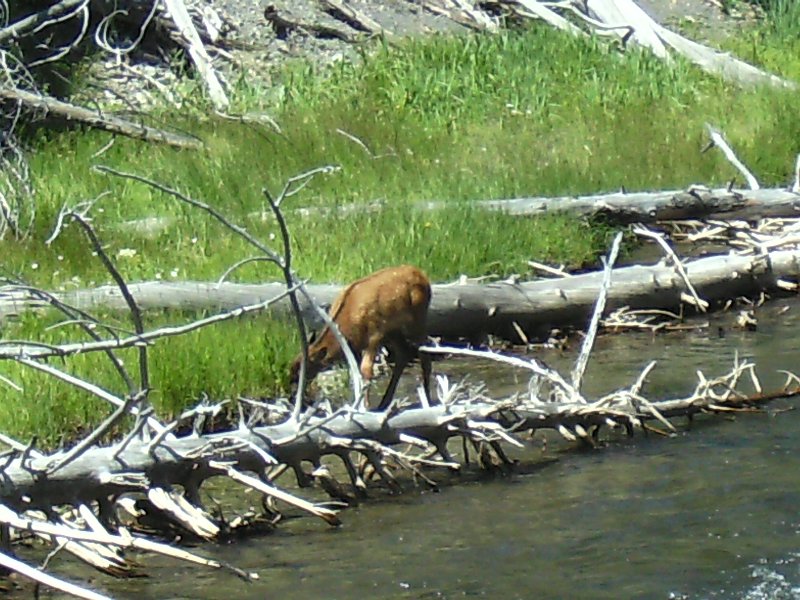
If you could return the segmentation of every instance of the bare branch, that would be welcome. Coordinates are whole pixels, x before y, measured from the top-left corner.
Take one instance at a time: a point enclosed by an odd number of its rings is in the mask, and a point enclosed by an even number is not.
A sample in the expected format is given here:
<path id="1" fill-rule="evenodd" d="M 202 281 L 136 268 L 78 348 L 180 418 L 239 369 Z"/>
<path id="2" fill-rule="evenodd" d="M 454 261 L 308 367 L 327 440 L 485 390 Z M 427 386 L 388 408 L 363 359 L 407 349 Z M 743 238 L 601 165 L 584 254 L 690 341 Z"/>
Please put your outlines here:
<path id="1" fill-rule="evenodd" d="M 99 351 L 127 348 L 147 343 L 160 338 L 178 336 L 218 323 L 240 317 L 246 314 L 263 310 L 287 296 L 290 290 L 286 290 L 279 295 L 255 304 L 243 306 L 179 326 L 170 326 L 161 328 L 138 335 L 110 340 L 104 340 L 99 338 L 94 342 L 83 342 L 59 345 L 54 346 L 38 344 L 31 342 L 0 342 L 0 359 L 15 359 L 21 355 L 31 358 L 39 359 L 54 356 L 62 357 L 77 354 L 83 354 Z M 299 289 L 299 284 L 290 289 Z"/>
<path id="2" fill-rule="evenodd" d="M 711 126 L 710 124 L 706 123 L 706 128 L 711 139 L 710 147 L 715 146 L 721 149 L 727 159 L 745 178 L 751 190 L 759 190 L 760 186 L 756 178 L 738 158 L 720 131 Z"/>
<path id="3" fill-rule="evenodd" d="M 4 45 L 11 40 L 16 39 L 29 32 L 47 25 L 59 22 L 64 14 L 68 14 L 73 15 L 87 4 L 89 0 L 62 0 L 42 11 L 30 15 L 1 30 L 0 31 L 0 45 Z"/>
<path id="4" fill-rule="evenodd" d="M 17 572 L 26 577 L 32 580 L 52 588 L 74 596 L 88 600 L 112 600 L 110 597 L 102 595 L 70 583 L 47 574 L 1 552 L 0 553 L 0 565 L 9 570 Z"/>
<path id="5" fill-rule="evenodd" d="M 622 231 L 615 236 L 608 258 L 605 261 L 603 279 L 600 292 L 598 296 L 588 330 L 572 372 L 572 387 L 576 392 L 580 392 L 582 380 L 591 352 L 605 306 L 611 282 L 613 267 L 617 257 L 622 238 Z"/>
<path id="6" fill-rule="evenodd" d="M 99 258 L 115 282 L 128 306 L 137 336 L 141 336 L 145 331 L 140 310 L 124 279 L 104 249 L 94 230 L 85 217 L 78 212 L 72 212 L 68 215 L 81 226 L 86 234 Z M 146 403 L 150 387 L 147 348 L 145 344 L 140 344 L 138 348 L 140 377 L 140 388 L 136 395 L 142 402 Z"/>

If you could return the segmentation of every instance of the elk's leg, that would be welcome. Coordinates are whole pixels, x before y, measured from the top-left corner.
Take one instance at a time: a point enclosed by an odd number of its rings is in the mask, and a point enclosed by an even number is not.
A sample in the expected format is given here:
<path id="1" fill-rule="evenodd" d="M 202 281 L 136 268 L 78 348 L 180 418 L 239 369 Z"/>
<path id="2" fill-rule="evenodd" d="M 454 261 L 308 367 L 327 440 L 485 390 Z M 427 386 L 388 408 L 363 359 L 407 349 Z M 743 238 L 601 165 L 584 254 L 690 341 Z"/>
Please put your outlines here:
<path id="1" fill-rule="evenodd" d="M 432 367 L 431 356 L 424 352 L 418 352 L 420 362 L 422 371 L 423 381 L 423 388 L 427 399 L 429 403 L 433 403 L 433 399 L 431 395 L 430 386 Z"/>
<path id="2" fill-rule="evenodd" d="M 371 339 L 361 358 L 360 369 L 361 375 L 366 385 L 365 396 L 365 405 L 369 410 L 369 384 L 373 376 L 374 363 L 379 346 L 379 342 L 375 343 Z"/>
<path id="3" fill-rule="evenodd" d="M 391 344 L 390 351 L 394 359 L 394 363 L 391 378 L 386 390 L 378 407 L 377 410 L 385 410 L 390 404 L 396 390 L 401 374 L 410 361 L 409 353 L 403 344 Z"/>

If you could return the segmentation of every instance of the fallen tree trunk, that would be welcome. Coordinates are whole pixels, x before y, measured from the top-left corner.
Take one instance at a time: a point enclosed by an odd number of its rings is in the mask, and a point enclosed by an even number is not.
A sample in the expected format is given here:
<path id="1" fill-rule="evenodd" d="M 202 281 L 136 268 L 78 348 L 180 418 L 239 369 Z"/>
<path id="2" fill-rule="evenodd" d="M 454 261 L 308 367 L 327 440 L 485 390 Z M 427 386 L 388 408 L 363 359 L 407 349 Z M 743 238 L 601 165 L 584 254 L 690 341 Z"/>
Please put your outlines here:
<path id="1" fill-rule="evenodd" d="M 582 218 L 601 217 L 609 222 L 625 224 L 708 218 L 717 219 L 757 221 L 766 218 L 791 218 L 800 216 L 800 194 L 786 189 L 777 188 L 749 190 L 723 188 L 711 189 L 699 185 L 685 190 L 670 190 L 651 192 L 615 192 L 581 196 L 535 197 L 473 201 L 472 205 L 478 208 L 520 216 L 535 216 L 554 213 L 569 213 Z M 164 216 L 123 222 L 116 227 L 145 236 L 155 236 L 176 222 L 176 217 Z M 385 207 L 383 202 L 374 202 L 368 204 L 302 208 L 291 211 L 301 216 L 311 216 L 379 211 Z M 450 202 L 433 200 L 411 204 L 412 209 L 429 211 L 446 210 L 454 204 Z M 263 212 L 247 215 L 254 219 L 263 219 Z"/>
<path id="2" fill-rule="evenodd" d="M 552 328 L 583 327 L 601 288 L 602 272 L 594 272 L 575 276 L 522 283 L 497 282 L 486 284 L 434 284 L 429 319 L 429 334 L 451 339 L 457 338 L 480 339 L 488 333 L 519 342 L 518 327 L 530 338 L 547 336 Z M 784 279 L 796 280 L 800 275 L 800 249 L 773 252 L 765 256 L 728 255 L 708 257 L 684 263 L 688 277 L 700 297 L 712 303 L 780 288 Z M 279 295 L 285 290 L 284 284 L 220 284 L 197 282 L 148 282 L 128 285 L 141 309 L 226 309 L 255 304 Z M 610 310 L 622 307 L 676 310 L 689 290 L 675 267 L 658 264 L 650 266 L 632 266 L 615 269 L 607 301 Z M 85 310 L 98 309 L 127 310 L 127 306 L 117 287 L 105 286 L 100 288 L 57 294 L 63 301 Z M 43 304 L 29 293 L 18 289 L 0 288 L 0 318 Z M 333 285 L 310 285 L 307 289 L 319 304 L 329 305 L 342 287 Z M 273 306 L 277 314 L 288 314 L 288 302 L 282 299 Z M 314 322 L 318 318 L 306 303 L 303 307 L 306 317 Z"/>
<path id="3" fill-rule="evenodd" d="M 659 58 L 666 60 L 670 58 L 666 46 L 670 47 L 705 71 L 722 78 L 727 81 L 743 86 L 766 85 L 783 89 L 796 90 L 798 86 L 796 82 L 778 77 L 725 53 L 688 39 L 667 29 L 650 18 L 641 7 L 632 0 L 587 0 L 583 5 L 586 9 L 577 13 L 585 20 L 600 34 L 612 32 L 627 42 L 629 38 L 633 42 L 649 49 Z"/>
<path id="4" fill-rule="evenodd" d="M 685 191 L 677 190 L 654 192 L 622 192 L 581 196 L 571 196 L 548 198 L 535 197 L 479 202 L 480 207 L 516 215 L 535 215 L 557 212 L 566 212 L 583 217 L 601 216 L 614 222 L 625 223 L 639 222 L 644 223 L 675 220 L 713 218 L 718 219 L 741 219 L 751 221 L 774 217 L 789 218 L 800 216 L 800 194 L 781 188 L 746 190 L 723 188 L 711 189 L 701 186 L 694 186 Z M 434 208 L 436 202 L 429 205 Z"/>

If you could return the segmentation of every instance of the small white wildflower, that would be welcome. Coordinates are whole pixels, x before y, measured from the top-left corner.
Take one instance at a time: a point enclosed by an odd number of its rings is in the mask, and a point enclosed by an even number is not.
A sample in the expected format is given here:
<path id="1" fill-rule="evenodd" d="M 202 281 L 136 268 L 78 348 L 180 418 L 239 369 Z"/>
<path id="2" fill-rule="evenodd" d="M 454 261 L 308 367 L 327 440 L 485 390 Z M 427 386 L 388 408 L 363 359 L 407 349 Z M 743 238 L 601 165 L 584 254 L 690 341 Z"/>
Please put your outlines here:
<path id="1" fill-rule="evenodd" d="M 62 255 L 58 255 L 57 258 L 58 261 L 62 261 L 64 260 L 64 256 Z"/>
<path id="2" fill-rule="evenodd" d="M 171 270 L 170 275 L 171 277 L 175 278 L 177 277 L 179 273 L 179 269 L 178 268 L 174 268 L 176 269 Z"/>
<path id="3" fill-rule="evenodd" d="M 34 270 L 38 269 L 39 265 L 39 264 L 35 262 L 31 264 L 31 268 Z"/>
<path id="4" fill-rule="evenodd" d="M 161 272 L 157 272 L 155 275 L 155 279 L 157 280 L 161 280 L 162 278 L 162 274 Z"/>
<path id="5" fill-rule="evenodd" d="M 190 240 L 193 245 L 197 243 L 198 242 L 198 238 L 196 237 L 192 237 L 191 240 Z"/>
<path id="6" fill-rule="evenodd" d="M 117 252 L 117 257 L 122 258 L 130 258 L 134 257 L 137 253 L 136 249 L 128 248 L 122 248 Z"/>
<path id="7" fill-rule="evenodd" d="M 276 238 L 276 237 L 275 233 L 270 233 L 269 236 L 268 235 L 270 241 L 274 241 Z"/>

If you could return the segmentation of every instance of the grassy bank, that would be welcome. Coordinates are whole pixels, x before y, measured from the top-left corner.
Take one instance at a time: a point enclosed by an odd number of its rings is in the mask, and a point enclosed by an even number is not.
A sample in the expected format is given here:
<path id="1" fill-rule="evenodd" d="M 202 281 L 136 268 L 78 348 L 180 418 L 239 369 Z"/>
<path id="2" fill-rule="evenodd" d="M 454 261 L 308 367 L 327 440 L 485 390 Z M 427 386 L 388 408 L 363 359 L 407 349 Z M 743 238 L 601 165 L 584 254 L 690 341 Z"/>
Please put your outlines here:
<path id="1" fill-rule="evenodd" d="M 412 41 L 399 50 L 382 49 L 359 66 L 343 64 L 324 74 L 300 65 L 282 74 L 273 89 L 261 90 L 240 84 L 235 95 L 237 110 L 266 111 L 278 120 L 283 132 L 200 117 L 202 106 L 177 116 L 166 111 L 158 117 L 195 133 L 208 144 L 203 152 L 186 152 L 120 139 L 98 156 L 110 137 L 97 131 L 38 134 L 31 157 L 38 198 L 35 233 L 26 242 L 0 241 L 3 269 L 50 290 L 107 283 L 109 279 L 78 230 L 70 228 L 50 246 L 43 245 L 61 206 L 109 192 L 93 208 L 94 223 L 127 279 L 216 279 L 229 265 L 253 253 L 242 242 L 195 210 L 144 186 L 91 171 L 95 163 L 148 176 L 214 205 L 265 240 L 277 232 L 273 220 L 247 217 L 264 208 L 262 186 L 277 190 L 288 176 L 324 164 L 341 165 L 339 173 L 319 178 L 286 204 L 300 274 L 318 282 L 348 280 L 390 263 L 411 262 L 424 267 L 435 281 L 469 275 L 527 273 L 528 258 L 577 266 L 593 262 L 605 248 L 609 233 L 603 226 L 555 216 L 528 220 L 476 211 L 470 200 L 521 196 L 678 187 L 691 183 L 724 184 L 733 175 L 730 166 L 716 153 L 698 154 L 705 142 L 703 124 L 709 120 L 722 128 L 741 156 L 768 186 L 789 180 L 800 134 L 797 97 L 772 90 L 736 90 L 679 61 L 669 66 L 638 52 L 620 56 L 590 40 L 573 40 L 543 27 L 491 37 L 438 38 Z M 211 397 L 268 394 L 285 387 L 285 366 L 298 344 L 289 328 L 260 316 L 159 344 L 152 352 L 154 400 L 165 413 L 175 413 L 206 391 Z M 0 374 L 25 385 L 23 395 L 4 389 L 0 415 L 3 431 L 24 437 L 35 432 L 52 442 L 60 433 L 90 426 L 100 418 L 94 399 L 9 364 L 0 364 Z M 80 334 L 64 328 L 43 332 L 47 319 L 28 317 L 4 328 L 4 338 L 73 339 Z M 291 208 L 365 204 L 381 198 L 390 205 L 385 211 L 307 217 L 291 212 Z M 165 215 L 176 219 L 154 239 L 119 228 L 120 222 Z M 84 357 L 69 366 L 114 389 L 121 389 L 100 357 Z M 277 280 L 279 273 L 256 263 L 236 271 L 234 281 Z M 800 52 L 775 34 L 762 33 L 764 49 L 790 49 L 796 66 Z M 448 208 L 433 213 L 411 208 L 419 200 L 444 200 Z M 152 325 L 184 320 L 184 315 L 149 316 Z M 344 134 L 357 137 L 373 154 Z"/>

